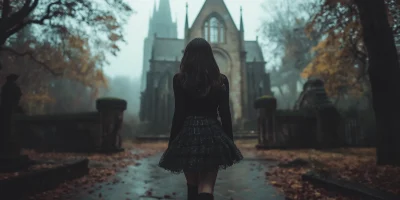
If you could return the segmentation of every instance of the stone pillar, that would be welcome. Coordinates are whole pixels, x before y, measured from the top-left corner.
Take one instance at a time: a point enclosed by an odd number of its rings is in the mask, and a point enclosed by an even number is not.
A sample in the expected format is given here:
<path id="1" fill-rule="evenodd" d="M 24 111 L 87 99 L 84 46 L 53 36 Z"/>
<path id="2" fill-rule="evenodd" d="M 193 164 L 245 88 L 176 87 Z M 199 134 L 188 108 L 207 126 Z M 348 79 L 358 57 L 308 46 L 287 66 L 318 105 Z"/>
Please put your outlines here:
<path id="1" fill-rule="evenodd" d="M 256 148 L 261 149 L 269 148 L 273 147 L 276 143 L 275 128 L 275 124 L 274 120 L 275 116 L 275 112 L 277 107 L 277 103 L 276 98 L 275 98 L 271 96 L 263 96 L 259 98 L 254 102 L 254 108 L 258 109 L 259 113 L 258 123 L 259 137 L 259 144 L 257 144 Z"/>
<path id="2" fill-rule="evenodd" d="M 101 98 L 96 101 L 96 109 L 100 112 L 101 116 L 102 126 L 103 131 L 102 134 L 102 140 L 101 151 L 112 152 L 124 150 L 122 148 L 122 140 L 120 134 L 120 130 L 122 126 L 123 120 L 123 113 L 127 107 L 127 103 L 125 100 L 116 98 Z"/>

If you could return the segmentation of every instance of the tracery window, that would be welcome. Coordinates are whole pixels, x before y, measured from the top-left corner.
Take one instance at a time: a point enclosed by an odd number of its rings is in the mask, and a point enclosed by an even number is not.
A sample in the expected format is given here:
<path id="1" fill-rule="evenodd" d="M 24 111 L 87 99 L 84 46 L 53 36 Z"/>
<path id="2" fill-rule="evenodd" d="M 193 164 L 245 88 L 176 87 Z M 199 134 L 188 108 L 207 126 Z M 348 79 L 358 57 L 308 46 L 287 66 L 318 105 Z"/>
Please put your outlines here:
<path id="1" fill-rule="evenodd" d="M 204 38 L 210 42 L 213 43 L 224 43 L 225 41 L 225 28 L 222 22 L 220 21 L 215 17 L 211 17 L 209 20 L 204 23 Z"/>

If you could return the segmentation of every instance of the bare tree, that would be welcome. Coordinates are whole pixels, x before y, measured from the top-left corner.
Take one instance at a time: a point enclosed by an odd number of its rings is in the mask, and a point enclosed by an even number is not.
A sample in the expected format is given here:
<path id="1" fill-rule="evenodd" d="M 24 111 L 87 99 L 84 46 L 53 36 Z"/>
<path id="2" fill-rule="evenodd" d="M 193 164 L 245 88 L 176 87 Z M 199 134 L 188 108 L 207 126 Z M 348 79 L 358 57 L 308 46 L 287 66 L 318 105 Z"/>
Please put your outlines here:
<path id="1" fill-rule="evenodd" d="M 19 52 L 9 46 L 7 40 L 28 25 L 34 26 L 37 38 L 50 42 L 57 47 L 62 48 L 64 42 L 72 36 L 78 35 L 82 38 L 89 40 L 91 45 L 95 46 L 98 51 L 108 52 L 114 54 L 119 51 L 117 41 L 123 41 L 123 29 L 121 25 L 126 22 L 127 18 L 133 11 L 128 4 L 121 0 L 108 0 L 98 1 L 76 0 L 0 0 L 0 51 L 7 51 L 19 56 L 28 56 L 44 67 L 48 68 L 53 74 L 59 73 L 53 71 L 50 67 L 46 65 L 46 62 L 35 57 L 32 51 Z"/>
<path id="2" fill-rule="evenodd" d="M 272 81 L 279 89 L 283 94 L 281 87 L 285 85 L 288 87 L 289 91 L 286 95 L 285 99 L 290 99 L 289 105 L 293 103 L 298 96 L 297 85 L 301 79 L 300 78 L 300 73 L 305 66 L 309 63 L 312 58 L 310 50 L 314 45 L 316 45 L 321 36 L 320 32 L 314 31 L 306 35 L 305 28 L 308 22 L 320 6 L 318 1 L 310 1 L 296 2 L 287 0 L 283 0 L 263 5 L 268 14 L 261 28 L 263 37 L 268 41 L 266 45 L 270 52 L 275 52 L 271 55 L 276 59 L 279 58 L 280 65 L 277 71 L 273 72 L 279 74 L 279 76 L 274 76 Z"/>

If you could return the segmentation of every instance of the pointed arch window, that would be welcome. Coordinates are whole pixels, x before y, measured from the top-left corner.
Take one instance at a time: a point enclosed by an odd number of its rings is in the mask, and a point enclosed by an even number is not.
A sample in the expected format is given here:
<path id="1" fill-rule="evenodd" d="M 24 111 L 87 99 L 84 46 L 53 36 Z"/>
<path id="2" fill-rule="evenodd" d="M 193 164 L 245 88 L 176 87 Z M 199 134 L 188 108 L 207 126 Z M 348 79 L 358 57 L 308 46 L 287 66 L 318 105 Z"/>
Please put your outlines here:
<path id="1" fill-rule="evenodd" d="M 225 41 L 225 28 L 222 22 L 215 17 L 212 17 L 204 23 L 204 38 L 210 42 L 213 43 L 224 43 Z"/>

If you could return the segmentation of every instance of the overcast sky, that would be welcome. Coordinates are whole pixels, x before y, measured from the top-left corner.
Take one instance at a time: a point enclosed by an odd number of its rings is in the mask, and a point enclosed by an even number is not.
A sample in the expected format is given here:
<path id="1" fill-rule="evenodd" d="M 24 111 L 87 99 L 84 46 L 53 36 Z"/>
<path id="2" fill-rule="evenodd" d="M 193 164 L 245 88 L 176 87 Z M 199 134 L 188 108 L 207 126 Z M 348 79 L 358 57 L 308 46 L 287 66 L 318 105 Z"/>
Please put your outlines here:
<path id="1" fill-rule="evenodd" d="M 147 35 L 149 18 L 155 1 L 157 1 L 157 5 L 160 0 L 128 0 L 136 13 L 132 15 L 125 29 L 126 33 L 125 37 L 128 44 L 121 44 L 121 51 L 117 57 L 112 57 L 110 60 L 111 65 L 105 69 L 106 74 L 110 76 L 125 75 L 134 78 L 140 78 L 142 67 L 143 45 L 144 39 Z M 240 6 L 242 6 L 243 10 L 245 33 L 245 40 L 255 40 L 257 35 L 257 30 L 260 26 L 261 20 L 265 15 L 261 6 L 266 0 L 224 0 L 237 26 L 239 25 L 240 13 Z M 169 0 L 171 5 L 173 19 L 177 18 L 178 26 L 178 37 L 183 38 L 185 14 L 185 6 L 187 1 L 189 5 L 189 25 L 191 25 L 201 8 L 205 0 Z"/>

